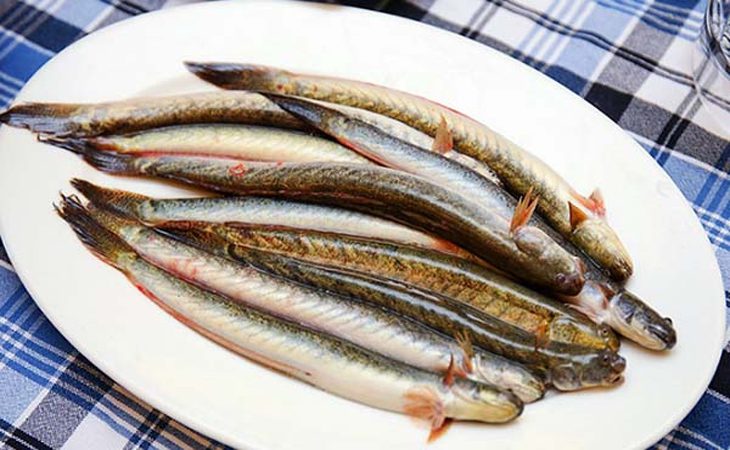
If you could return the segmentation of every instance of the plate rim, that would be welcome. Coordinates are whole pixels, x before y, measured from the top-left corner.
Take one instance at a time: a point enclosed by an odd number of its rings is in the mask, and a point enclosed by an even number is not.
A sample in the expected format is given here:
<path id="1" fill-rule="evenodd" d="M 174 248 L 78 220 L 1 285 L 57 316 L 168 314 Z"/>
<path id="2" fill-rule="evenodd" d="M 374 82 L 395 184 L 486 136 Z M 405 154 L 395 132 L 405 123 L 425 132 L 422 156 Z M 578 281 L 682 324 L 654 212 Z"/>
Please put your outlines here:
<path id="1" fill-rule="evenodd" d="M 374 19 L 397 22 L 402 26 L 414 28 L 427 28 L 431 32 L 438 32 L 457 42 L 475 47 L 490 54 L 490 58 L 500 59 L 500 63 L 527 70 L 558 88 L 565 94 L 575 97 L 624 134 L 629 134 L 593 105 L 555 80 L 528 65 L 484 44 L 430 24 L 386 13 L 355 7 L 330 4 L 289 1 L 251 0 L 240 2 L 234 0 L 226 0 L 213 3 L 203 2 L 162 9 L 141 14 L 112 24 L 89 34 L 66 47 L 39 68 L 18 93 L 15 99 L 22 98 L 39 74 L 43 73 L 49 64 L 80 43 L 85 43 L 102 33 L 114 33 L 118 29 L 140 21 L 168 14 L 172 11 L 214 8 L 227 4 L 265 4 L 270 7 L 309 9 L 345 9 L 373 17 Z M 116 383 L 129 391 L 138 398 L 191 429 L 222 442 L 232 442 L 242 440 L 223 433 L 174 408 L 170 409 L 167 401 L 156 396 L 153 389 L 138 384 L 119 373 L 109 374 L 115 371 L 109 369 L 102 358 L 89 357 L 85 343 L 69 338 L 61 321 L 54 320 L 54 313 L 48 313 L 43 305 L 35 301 L 35 286 L 27 281 L 25 268 L 18 269 L 13 263 L 16 274 L 34 302 L 53 325 L 79 352 Z M 714 369 L 702 383 L 705 387 L 693 396 L 694 400 L 680 411 L 675 412 L 671 418 L 661 427 L 650 433 L 646 432 L 646 438 L 637 447 L 646 447 L 656 443 L 681 422 L 699 401 L 709 385 L 719 363 L 724 346 L 724 336 L 716 345 L 717 350 L 713 365 Z M 720 289 L 724 288 L 719 264 L 712 245 L 706 232 L 688 202 L 682 206 L 692 212 L 693 224 L 701 229 L 705 247 L 712 256 L 713 278 L 719 281 Z M 656 173 L 665 180 L 670 182 L 671 187 L 684 199 L 683 193 L 669 175 L 634 139 L 630 138 L 635 153 L 639 153 L 657 169 Z M 240 435 L 249 448 L 263 448 L 246 429 Z M 9 259 L 13 262 L 17 250 L 12 241 L 3 241 Z M 4 214 L 0 214 L 0 235 L 2 235 Z M 726 322 L 724 313 L 721 321 Z M 122 384 L 118 379 L 125 379 Z"/>

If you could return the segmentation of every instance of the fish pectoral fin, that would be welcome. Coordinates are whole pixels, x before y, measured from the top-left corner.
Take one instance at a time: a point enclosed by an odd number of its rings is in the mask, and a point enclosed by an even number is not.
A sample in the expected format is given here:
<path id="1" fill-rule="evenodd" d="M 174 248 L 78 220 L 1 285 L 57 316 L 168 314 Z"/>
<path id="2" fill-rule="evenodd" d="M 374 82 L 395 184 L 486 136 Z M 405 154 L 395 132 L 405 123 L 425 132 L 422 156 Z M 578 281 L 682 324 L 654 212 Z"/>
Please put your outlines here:
<path id="1" fill-rule="evenodd" d="M 537 350 L 545 347 L 549 341 L 549 336 L 548 331 L 549 327 L 548 322 L 545 318 L 545 320 L 541 321 L 539 326 L 537 327 L 536 331 L 535 346 L 535 350 Z"/>
<path id="2" fill-rule="evenodd" d="M 429 422 L 431 427 L 431 434 L 443 428 L 447 421 L 444 404 L 438 394 L 430 386 L 420 386 L 409 389 L 404 395 L 403 412 L 407 415 L 416 418 L 425 420 Z M 441 432 L 436 438 L 442 434 Z"/>
<path id="3" fill-rule="evenodd" d="M 441 426 L 437 428 L 431 428 L 429 435 L 427 439 L 427 443 L 431 443 L 438 439 L 446 433 L 450 427 L 454 419 L 446 418 Z"/>
<path id="4" fill-rule="evenodd" d="M 510 233 L 513 233 L 521 227 L 527 224 L 535 210 L 540 197 L 533 196 L 533 189 L 531 186 L 525 195 L 521 198 L 516 206 L 510 225 Z"/>
<path id="5" fill-rule="evenodd" d="M 453 149 L 453 137 L 451 132 L 445 119 L 442 114 L 441 120 L 437 129 L 432 146 L 432 151 L 442 155 L 447 153 Z"/>
<path id="6" fill-rule="evenodd" d="M 453 354 L 450 357 L 450 362 L 443 379 L 444 386 L 452 386 L 454 383 L 456 377 L 458 376 L 455 361 Z"/>
<path id="7" fill-rule="evenodd" d="M 459 330 L 454 337 L 463 353 L 464 369 L 465 373 L 471 373 L 474 369 L 472 361 L 474 357 L 474 351 L 471 340 L 468 334 L 464 331 Z"/>
<path id="8" fill-rule="evenodd" d="M 572 202 L 568 202 L 569 207 L 570 221 L 571 231 L 575 231 L 578 226 L 583 222 L 588 219 L 588 215 L 582 210 Z"/>

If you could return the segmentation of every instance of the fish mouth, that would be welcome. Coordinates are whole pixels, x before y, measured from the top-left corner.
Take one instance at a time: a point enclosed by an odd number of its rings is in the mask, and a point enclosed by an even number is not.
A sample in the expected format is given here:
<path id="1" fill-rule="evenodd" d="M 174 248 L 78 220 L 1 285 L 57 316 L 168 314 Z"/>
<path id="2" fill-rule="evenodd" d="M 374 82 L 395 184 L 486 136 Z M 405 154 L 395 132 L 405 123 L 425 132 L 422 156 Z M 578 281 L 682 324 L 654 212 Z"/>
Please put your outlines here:
<path id="1" fill-rule="evenodd" d="M 663 324 L 650 324 L 648 327 L 649 331 L 657 340 L 663 344 L 662 347 L 667 350 L 673 348 L 676 344 L 677 340 L 676 331 L 673 327 L 671 319 L 665 318 Z"/>
<path id="2" fill-rule="evenodd" d="M 607 380 L 607 385 L 611 386 L 619 383 L 623 381 L 623 374 L 621 373 L 613 373 L 615 374 L 610 375 Z"/>
<path id="3" fill-rule="evenodd" d="M 614 373 L 620 376 L 624 371 L 626 367 L 626 359 L 621 356 L 617 354 L 613 354 L 616 356 L 610 361 L 610 366 Z"/>

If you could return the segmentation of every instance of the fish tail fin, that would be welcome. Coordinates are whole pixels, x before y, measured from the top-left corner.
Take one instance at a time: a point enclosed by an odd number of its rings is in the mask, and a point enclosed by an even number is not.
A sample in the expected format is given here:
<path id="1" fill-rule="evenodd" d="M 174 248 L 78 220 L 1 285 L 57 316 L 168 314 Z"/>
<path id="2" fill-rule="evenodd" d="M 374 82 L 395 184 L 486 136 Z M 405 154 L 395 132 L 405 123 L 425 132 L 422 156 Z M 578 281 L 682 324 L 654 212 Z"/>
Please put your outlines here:
<path id="1" fill-rule="evenodd" d="M 428 441 L 429 443 L 443 434 L 443 428 L 449 424 L 445 412 L 445 407 L 438 394 L 430 388 L 425 386 L 411 388 L 404 395 L 403 412 L 408 415 L 415 418 L 426 420 L 430 423 L 431 429 Z"/>
<path id="2" fill-rule="evenodd" d="M 90 140 L 84 138 L 74 137 L 66 137 L 51 135 L 41 135 L 37 137 L 40 142 L 49 144 L 79 154 L 87 150 L 94 150 L 95 147 Z"/>
<path id="3" fill-rule="evenodd" d="M 81 241 L 91 252 L 104 261 L 124 271 L 123 265 L 126 258 L 137 256 L 133 249 L 116 235 L 104 227 L 95 219 L 90 211 L 81 202 L 75 195 L 68 196 L 62 195 L 59 205 L 54 205 L 56 211 L 71 227 Z"/>
<path id="4" fill-rule="evenodd" d="M 285 93 L 283 89 L 278 87 L 275 79 L 279 74 L 283 74 L 286 72 L 264 66 L 248 64 L 226 63 L 184 62 L 186 69 L 195 75 L 205 81 L 225 89 L 239 89 L 257 91 L 276 92 Z"/>
<path id="5" fill-rule="evenodd" d="M 43 139 L 43 141 L 51 142 L 83 157 L 85 161 L 100 171 L 113 174 L 125 174 L 129 175 L 138 173 L 134 167 L 135 155 L 120 153 L 109 151 L 101 151 L 96 149 L 86 141 L 82 139 L 75 139 L 63 140 L 63 145 L 57 144 L 58 140 L 53 140 Z"/>
<path id="6" fill-rule="evenodd" d="M 80 105 L 74 104 L 32 103 L 22 103 L 11 108 L 0 114 L 0 122 L 10 126 L 29 129 L 34 132 L 39 133 L 55 135 L 63 135 L 68 134 L 74 131 L 70 118 L 78 109 Z"/>
<path id="7" fill-rule="evenodd" d="M 510 232 L 513 233 L 518 229 L 528 223 L 531 217 L 534 212 L 539 200 L 539 197 L 533 195 L 533 189 L 531 186 L 527 192 L 519 201 L 515 209 L 510 225 Z"/>
<path id="8" fill-rule="evenodd" d="M 342 136 L 329 126 L 328 119 L 332 117 L 348 117 L 345 114 L 317 103 L 297 97 L 268 93 L 261 94 L 270 100 L 282 109 L 326 134 L 331 135 L 339 140 Z"/>
<path id="9" fill-rule="evenodd" d="M 86 197 L 95 207 L 110 211 L 128 217 L 140 219 L 140 206 L 149 201 L 150 197 L 131 192 L 103 187 L 94 184 L 88 181 L 77 178 L 71 180 L 72 186 Z"/>

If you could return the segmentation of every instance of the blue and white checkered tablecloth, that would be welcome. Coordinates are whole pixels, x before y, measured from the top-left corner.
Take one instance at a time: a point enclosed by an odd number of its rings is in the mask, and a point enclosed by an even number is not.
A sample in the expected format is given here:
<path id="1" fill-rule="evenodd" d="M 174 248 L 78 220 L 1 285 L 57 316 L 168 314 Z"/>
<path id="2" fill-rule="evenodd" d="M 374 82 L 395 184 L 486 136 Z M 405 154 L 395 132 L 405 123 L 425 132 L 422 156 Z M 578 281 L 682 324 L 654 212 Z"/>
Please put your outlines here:
<path id="1" fill-rule="evenodd" d="M 720 137 L 715 124 L 693 91 L 690 65 L 693 42 L 701 24 L 705 2 L 694 0 L 352 0 L 341 3 L 372 8 L 424 22 L 467 36 L 506 53 L 547 74 L 594 104 L 638 141 L 670 175 L 692 205 L 714 247 L 724 278 L 726 303 L 730 305 L 730 142 Z M 22 286 L 0 244 L 0 448 L 112 449 L 117 448 L 216 448 L 224 446 L 185 427 L 142 402 L 90 364 L 49 323 Z M 164 6 L 165 0 L 0 0 L 0 108 L 7 106 L 35 71 L 64 47 L 88 33 L 119 20 Z M 657 448 L 730 449 L 730 348 L 726 347 L 712 384 L 693 411 L 675 430 L 657 443 Z M 171 0 L 177 4 L 191 0 Z"/>

